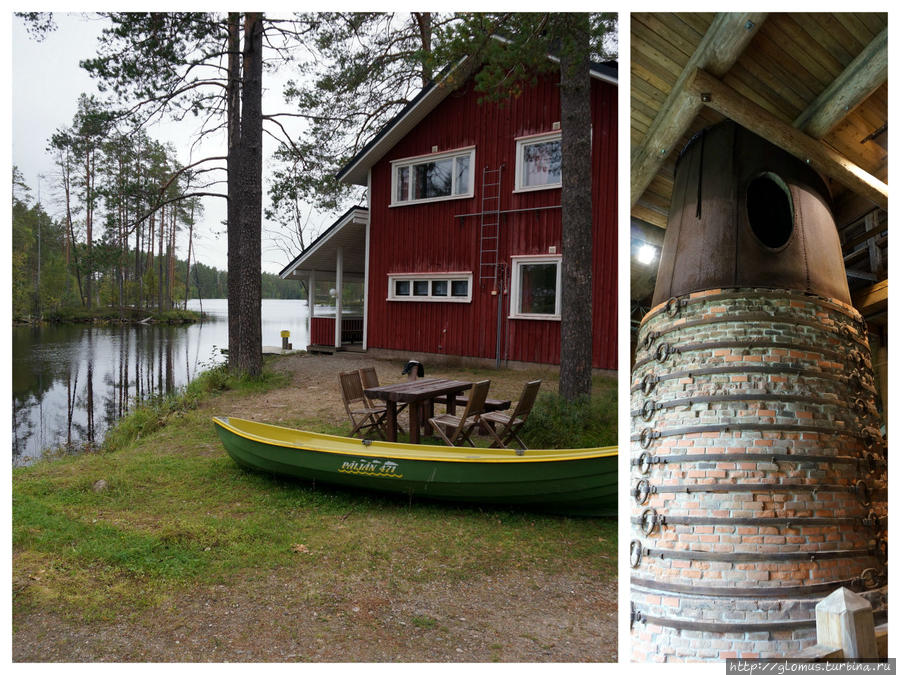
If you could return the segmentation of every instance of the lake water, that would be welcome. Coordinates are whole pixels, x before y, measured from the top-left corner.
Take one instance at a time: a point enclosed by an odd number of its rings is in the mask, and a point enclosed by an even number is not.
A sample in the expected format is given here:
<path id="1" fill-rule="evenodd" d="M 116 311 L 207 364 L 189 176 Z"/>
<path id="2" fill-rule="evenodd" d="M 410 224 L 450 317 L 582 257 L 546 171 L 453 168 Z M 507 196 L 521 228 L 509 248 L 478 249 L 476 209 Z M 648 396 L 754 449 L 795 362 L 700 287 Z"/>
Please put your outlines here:
<path id="1" fill-rule="evenodd" d="M 87 443 L 100 444 L 108 427 L 132 407 L 135 399 L 172 391 L 187 384 L 204 370 L 225 360 L 220 350 L 227 347 L 227 299 L 202 300 L 202 310 L 208 317 L 201 322 L 179 326 L 153 325 L 98 326 L 81 324 L 71 325 L 17 326 L 12 329 L 13 365 L 12 369 L 13 405 L 12 452 L 14 465 L 30 463 L 46 450 L 64 447 L 78 449 Z M 268 300 L 262 300 L 262 340 L 264 346 L 281 346 L 281 330 L 289 330 L 294 348 L 305 348 L 307 342 L 307 306 L 305 300 Z M 199 312 L 201 302 L 188 301 L 188 308 Z"/>

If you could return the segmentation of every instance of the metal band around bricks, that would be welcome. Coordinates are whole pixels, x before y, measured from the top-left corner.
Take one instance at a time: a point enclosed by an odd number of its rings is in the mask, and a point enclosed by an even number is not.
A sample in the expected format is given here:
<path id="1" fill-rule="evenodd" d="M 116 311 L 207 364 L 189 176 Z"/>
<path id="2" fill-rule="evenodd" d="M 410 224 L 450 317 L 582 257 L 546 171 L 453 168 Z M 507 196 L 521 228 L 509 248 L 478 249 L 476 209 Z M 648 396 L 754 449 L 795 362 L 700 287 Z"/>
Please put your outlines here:
<path id="1" fill-rule="evenodd" d="M 651 535 L 657 527 L 682 525 L 719 526 L 750 526 L 795 529 L 846 524 L 879 531 L 887 527 L 887 515 L 880 516 L 872 511 L 863 516 L 851 517 L 732 517 L 674 516 L 659 514 L 654 507 L 648 507 L 639 515 L 631 518 L 632 524 L 638 525 L 645 535 Z"/>
<path id="2" fill-rule="evenodd" d="M 652 592 L 677 593 L 692 596 L 737 597 L 747 598 L 814 597 L 823 597 L 844 585 L 858 592 L 876 588 L 887 580 L 884 574 L 873 568 L 868 568 L 863 573 L 856 577 L 824 583 L 801 585 L 787 585 L 756 588 L 744 588 L 736 586 L 703 586 L 662 582 L 635 576 L 630 577 L 630 585 Z"/>
<path id="3" fill-rule="evenodd" d="M 630 464 L 638 469 L 642 475 L 648 474 L 653 465 L 666 465 L 699 462 L 754 462 L 802 464 L 814 463 L 821 464 L 846 464 L 855 466 L 858 473 L 872 473 L 886 467 L 886 460 L 872 453 L 858 456 L 785 454 L 781 453 L 720 453 L 698 454 L 669 454 L 655 457 L 649 451 L 642 451 L 638 457 L 631 460 Z"/>
<path id="4" fill-rule="evenodd" d="M 657 438 L 698 433 L 758 431 L 797 433 L 815 433 L 850 436 L 863 440 L 870 440 L 874 445 L 882 442 L 864 429 L 859 431 L 845 428 L 814 425 L 779 424 L 761 423 L 724 423 L 720 424 L 697 425 L 676 427 L 670 429 L 654 430 L 648 427 L 636 434 L 632 434 L 630 440 L 640 442 L 643 449 L 649 447 L 648 438 L 650 442 Z"/>
<path id="5" fill-rule="evenodd" d="M 691 378 L 707 375 L 722 375 L 735 373 L 748 374 L 762 374 L 775 375 L 794 374 L 801 375 L 804 379 L 819 378 L 846 384 L 853 384 L 874 394 L 876 389 L 863 380 L 864 375 L 856 371 L 848 375 L 820 371 L 810 372 L 807 367 L 787 364 L 778 364 L 771 366 L 735 366 L 703 368 L 683 370 L 657 375 L 645 374 L 640 382 L 631 385 L 631 392 L 635 393 L 641 391 L 647 395 L 660 382 L 672 379 Z M 867 373 L 865 377 L 872 378 Z"/>
<path id="6" fill-rule="evenodd" d="M 863 320 L 856 310 L 834 302 L 826 298 L 815 297 L 784 291 L 776 291 L 753 289 L 743 289 L 723 292 L 713 295 L 705 295 L 694 297 L 671 298 L 664 303 L 650 309 L 645 316 L 644 321 L 648 321 L 663 311 L 671 318 L 678 316 L 683 308 L 687 308 L 694 304 L 717 303 L 726 300 L 761 300 L 767 302 L 774 300 L 785 300 L 805 302 L 814 307 L 821 306 L 846 316 L 862 328 Z"/>
<path id="7" fill-rule="evenodd" d="M 816 619 L 764 622 L 724 622 L 695 621 L 684 619 L 671 619 L 664 617 L 649 615 L 633 608 L 631 619 L 632 623 L 647 623 L 682 630 L 716 633 L 744 633 L 792 631 L 816 627 Z M 874 615 L 876 623 L 882 623 L 887 617 L 887 611 L 876 611 Z"/>
<path id="8" fill-rule="evenodd" d="M 881 552 L 875 547 L 865 549 L 777 552 L 744 552 L 732 553 L 708 551 L 677 550 L 643 547 L 640 559 L 652 557 L 662 559 L 737 563 L 752 562 L 805 561 L 831 560 L 835 559 L 864 557 L 880 558 Z"/>
<path id="9" fill-rule="evenodd" d="M 721 403 L 726 404 L 739 401 L 765 401 L 807 403 L 814 405 L 829 406 L 835 406 L 845 409 L 857 415 L 874 416 L 869 403 L 858 397 L 851 401 L 836 400 L 817 396 L 761 393 L 741 393 L 737 394 L 710 395 L 680 398 L 663 401 L 655 401 L 649 398 L 645 400 L 641 407 L 630 411 L 631 417 L 642 417 L 647 423 L 651 420 L 656 411 L 705 403 Z"/>
<path id="10" fill-rule="evenodd" d="M 675 346 L 667 342 L 660 342 L 654 349 L 650 349 L 648 355 L 635 361 L 634 369 L 653 362 L 663 362 L 672 354 L 683 354 L 689 352 L 710 349 L 782 349 L 808 352 L 812 351 L 823 356 L 841 360 L 845 360 L 859 367 L 867 365 L 866 358 L 857 348 L 841 351 L 818 346 L 801 345 L 796 343 L 787 343 L 775 341 L 749 340 L 751 341 L 714 341 L 698 342 Z"/>
<path id="11" fill-rule="evenodd" d="M 658 485 L 653 485 L 646 479 L 640 479 L 630 493 L 640 505 L 646 503 L 648 496 L 652 494 L 675 494 L 679 493 L 690 494 L 734 493 L 751 492 L 809 492 L 815 494 L 821 492 L 839 492 L 853 493 L 864 506 L 870 505 L 873 498 L 887 498 L 887 488 L 871 489 L 865 481 L 859 480 L 853 485 L 805 484 L 779 483 L 746 483 L 734 484 L 730 483 Z"/>
<path id="12" fill-rule="evenodd" d="M 671 332 L 678 331 L 683 329 L 722 323 L 737 323 L 764 322 L 768 324 L 786 324 L 792 326 L 796 325 L 824 328 L 825 324 L 816 320 L 789 314 L 770 314 L 763 312 L 751 312 L 740 314 L 729 314 L 725 313 L 705 318 L 685 320 L 679 323 L 675 323 L 665 328 L 646 333 L 641 341 L 641 346 L 646 347 L 651 346 L 656 339 Z M 838 327 L 836 331 L 832 330 L 824 330 L 828 333 L 837 333 L 840 337 L 852 340 L 859 345 L 866 346 L 864 337 L 856 335 L 849 323 L 835 322 Z"/>

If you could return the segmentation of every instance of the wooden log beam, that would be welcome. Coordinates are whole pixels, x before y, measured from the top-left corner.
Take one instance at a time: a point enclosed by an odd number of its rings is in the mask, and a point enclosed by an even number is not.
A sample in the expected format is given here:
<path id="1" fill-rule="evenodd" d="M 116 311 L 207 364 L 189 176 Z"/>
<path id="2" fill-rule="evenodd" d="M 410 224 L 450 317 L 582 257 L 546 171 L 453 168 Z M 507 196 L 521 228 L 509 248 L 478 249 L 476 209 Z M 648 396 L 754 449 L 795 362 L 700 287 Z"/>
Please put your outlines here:
<path id="1" fill-rule="evenodd" d="M 667 216 L 652 208 L 647 207 L 640 203 L 634 206 L 631 211 L 632 217 L 642 220 L 664 230 L 667 225 Z"/>
<path id="2" fill-rule="evenodd" d="M 670 154 L 675 143 L 684 135 L 702 105 L 699 101 L 684 90 L 687 80 L 698 67 L 720 76 L 728 71 L 746 47 L 766 17 L 766 13 L 718 13 L 685 67 L 653 121 L 641 144 L 631 154 L 631 207 L 636 204 L 660 167 Z"/>
<path id="3" fill-rule="evenodd" d="M 860 313 L 864 316 L 882 311 L 887 309 L 888 297 L 888 280 L 885 279 L 855 293 L 852 296 L 853 304 Z"/>
<path id="4" fill-rule="evenodd" d="M 793 123 L 794 127 L 817 139 L 824 137 L 843 119 L 882 85 L 887 79 L 888 58 L 887 43 L 887 29 L 885 28 L 803 112 Z"/>
<path id="5" fill-rule="evenodd" d="M 687 85 L 686 90 L 704 104 L 804 161 L 821 173 L 839 182 L 870 200 L 883 209 L 887 209 L 888 186 L 837 152 L 786 123 L 761 106 L 743 96 L 707 72 L 697 68 Z"/>

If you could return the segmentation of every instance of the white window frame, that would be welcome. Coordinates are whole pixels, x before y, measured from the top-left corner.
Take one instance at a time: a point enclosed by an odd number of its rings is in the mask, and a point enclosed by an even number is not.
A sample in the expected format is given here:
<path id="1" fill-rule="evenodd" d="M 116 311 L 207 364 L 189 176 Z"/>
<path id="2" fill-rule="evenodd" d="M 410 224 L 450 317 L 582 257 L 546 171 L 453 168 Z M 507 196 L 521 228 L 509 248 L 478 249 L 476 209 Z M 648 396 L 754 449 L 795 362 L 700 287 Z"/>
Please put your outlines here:
<path id="1" fill-rule="evenodd" d="M 562 277 L 562 256 L 558 254 L 543 255 L 511 256 L 512 268 L 510 291 L 509 319 L 544 320 L 561 321 L 562 291 L 561 287 Z M 532 263 L 555 263 L 557 268 L 556 281 L 556 295 L 555 314 L 522 313 L 518 311 L 520 298 L 520 265 Z"/>
<path id="2" fill-rule="evenodd" d="M 524 161 L 524 148 L 529 145 L 545 142 L 549 140 L 558 140 L 561 144 L 561 130 L 554 131 L 520 137 L 516 138 L 516 157 L 515 186 L 514 193 L 527 192 L 552 189 L 560 189 L 562 183 L 549 184 L 545 185 L 526 186 L 523 181 Z"/>
<path id="3" fill-rule="evenodd" d="M 459 199 L 472 198 L 474 194 L 475 172 L 475 146 L 466 147 L 439 153 L 434 153 L 391 161 L 391 190 L 390 207 L 397 207 Z M 420 164 L 424 164 L 468 155 L 469 161 L 469 183 L 467 191 L 456 194 L 456 163 L 451 176 L 451 194 L 446 196 L 417 199 L 413 198 L 413 167 Z M 405 167 L 409 169 L 409 178 L 408 199 L 403 201 L 397 201 L 398 170 Z"/>
<path id="4" fill-rule="evenodd" d="M 388 274 L 388 301 L 409 302 L 436 302 L 459 303 L 471 303 L 473 287 L 472 280 L 473 276 L 471 272 L 451 272 L 447 273 L 412 273 Z M 467 281 L 467 296 L 452 296 L 452 281 Z M 413 283 L 416 281 L 428 281 L 428 296 L 412 295 Z M 436 296 L 432 294 L 434 281 L 448 281 L 448 294 L 444 296 Z M 410 281 L 410 296 L 397 296 L 395 290 L 397 281 Z"/>

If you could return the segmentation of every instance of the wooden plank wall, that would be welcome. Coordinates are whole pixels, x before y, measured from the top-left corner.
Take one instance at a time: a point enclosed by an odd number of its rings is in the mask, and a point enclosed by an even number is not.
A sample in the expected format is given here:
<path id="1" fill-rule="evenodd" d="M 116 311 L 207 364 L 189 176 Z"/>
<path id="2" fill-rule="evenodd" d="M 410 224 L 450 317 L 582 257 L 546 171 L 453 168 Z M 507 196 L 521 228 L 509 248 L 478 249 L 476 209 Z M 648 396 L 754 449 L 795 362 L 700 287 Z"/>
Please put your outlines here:
<path id="1" fill-rule="evenodd" d="M 471 81 L 450 96 L 397 145 L 373 168 L 370 230 L 368 346 L 378 348 L 489 358 L 496 356 L 497 296 L 491 295 L 492 284 L 478 284 L 479 217 L 455 218 L 457 214 L 480 213 L 482 168 L 504 166 L 501 210 L 520 209 L 559 205 L 559 189 L 513 194 L 516 137 L 550 131 L 560 117 L 557 78 L 545 77 L 526 94 L 503 105 L 479 102 Z M 594 185 L 594 368 L 616 369 L 616 291 L 617 87 L 592 79 Z M 475 145 L 475 196 L 470 198 L 390 208 L 390 160 L 430 154 L 434 145 L 440 152 Z M 471 304 L 428 302 L 387 302 L 387 274 L 399 273 L 471 271 L 473 275 L 473 298 Z M 546 254 L 553 245 L 561 252 L 561 211 L 557 208 L 501 216 L 500 260 L 509 264 L 511 255 Z M 508 332 L 508 357 L 512 360 L 558 364 L 560 339 L 558 321 L 508 319 L 504 306 L 503 330 Z M 505 352 L 507 334 L 502 334 Z"/>

